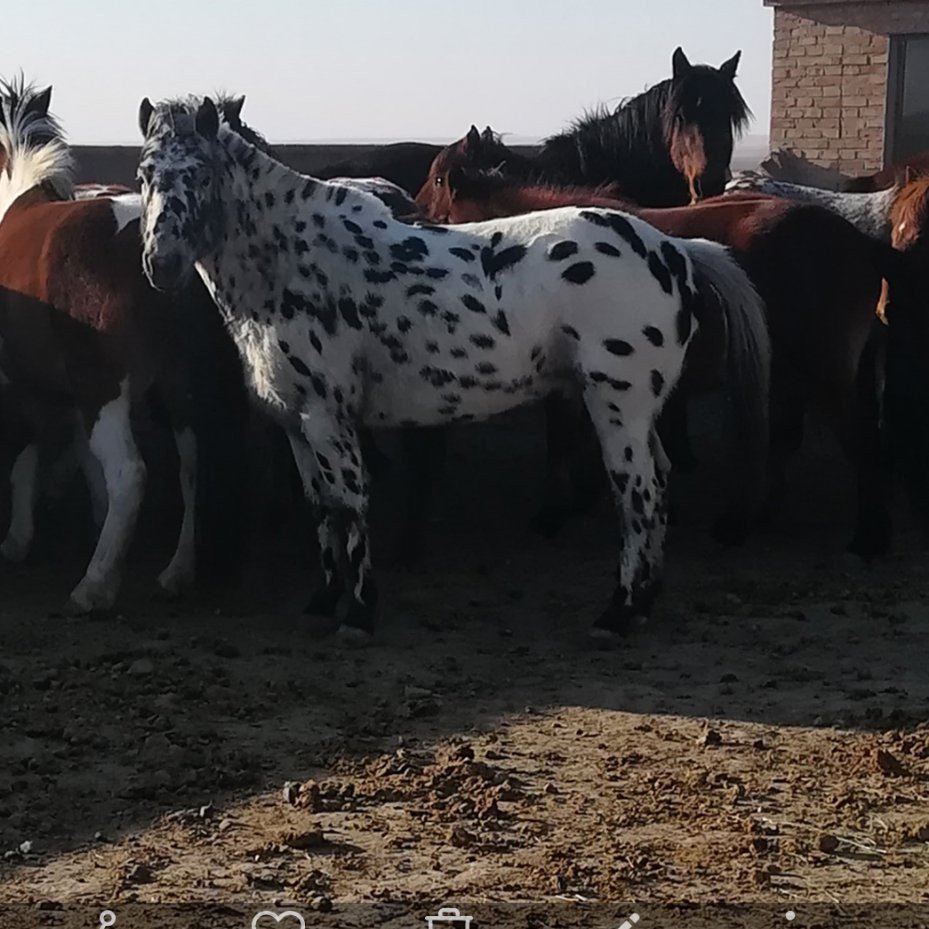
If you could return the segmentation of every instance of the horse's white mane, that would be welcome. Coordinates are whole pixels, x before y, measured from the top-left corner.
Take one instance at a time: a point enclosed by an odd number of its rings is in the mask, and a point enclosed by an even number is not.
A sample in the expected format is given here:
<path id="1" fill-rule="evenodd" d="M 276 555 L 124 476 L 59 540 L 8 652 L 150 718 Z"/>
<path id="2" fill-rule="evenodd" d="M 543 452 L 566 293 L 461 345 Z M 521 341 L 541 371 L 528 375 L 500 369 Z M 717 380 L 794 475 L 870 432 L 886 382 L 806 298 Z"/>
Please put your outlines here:
<path id="1" fill-rule="evenodd" d="M 0 146 L 5 151 L 7 164 L 0 174 L 0 219 L 4 215 L 12 202 L 23 193 L 40 184 L 48 184 L 63 200 L 73 196 L 74 161 L 58 121 L 50 114 L 37 110 L 34 105 L 40 93 L 20 76 L 12 82 L 0 81 Z"/>

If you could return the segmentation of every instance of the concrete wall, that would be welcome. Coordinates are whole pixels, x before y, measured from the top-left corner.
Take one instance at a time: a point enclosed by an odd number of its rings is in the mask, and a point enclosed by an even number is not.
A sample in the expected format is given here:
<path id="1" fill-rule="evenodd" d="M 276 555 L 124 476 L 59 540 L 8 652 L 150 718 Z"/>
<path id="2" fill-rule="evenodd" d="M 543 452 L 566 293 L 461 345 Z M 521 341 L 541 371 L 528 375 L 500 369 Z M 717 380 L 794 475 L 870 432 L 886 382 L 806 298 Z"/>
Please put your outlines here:
<path id="1" fill-rule="evenodd" d="M 135 146 L 73 146 L 72 150 L 77 161 L 77 174 L 76 179 L 78 183 L 93 182 L 122 184 L 135 187 L 135 177 L 139 154 L 139 148 Z M 274 145 L 275 151 L 282 161 L 301 172 L 311 174 L 323 166 L 337 163 L 378 147 L 374 145 L 320 145 L 306 144 L 302 145 Z M 528 154 L 532 152 L 532 148 L 524 146 L 514 146 L 515 150 Z"/>

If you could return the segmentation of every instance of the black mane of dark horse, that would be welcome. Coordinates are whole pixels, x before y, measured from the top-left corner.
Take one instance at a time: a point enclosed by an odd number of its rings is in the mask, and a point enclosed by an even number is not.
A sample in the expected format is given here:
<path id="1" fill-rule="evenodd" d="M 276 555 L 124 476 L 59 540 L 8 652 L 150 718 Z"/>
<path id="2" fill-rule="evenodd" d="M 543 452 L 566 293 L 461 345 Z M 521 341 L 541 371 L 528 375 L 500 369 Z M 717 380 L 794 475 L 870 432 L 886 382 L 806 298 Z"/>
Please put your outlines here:
<path id="1" fill-rule="evenodd" d="M 727 146 L 726 167 L 731 153 L 732 136 L 742 132 L 751 114 L 748 106 L 733 82 L 728 69 L 687 63 L 682 73 L 657 84 L 611 111 L 601 108 L 584 115 L 566 130 L 545 140 L 536 161 L 538 175 L 551 182 L 597 186 L 606 183 L 617 183 L 623 196 L 643 206 L 659 207 L 687 204 L 690 198 L 687 183 L 672 161 L 669 151 L 669 135 L 677 122 L 696 124 L 700 129 L 707 147 Z M 722 193 L 723 180 L 718 189 L 703 189 L 704 197 Z"/>
<path id="2" fill-rule="evenodd" d="M 381 177 L 401 187 L 414 197 L 425 181 L 434 158 L 442 150 L 441 146 L 417 142 L 401 142 L 376 147 L 353 158 L 329 165 L 312 173 L 316 177 L 326 180 L 338 177 Z"/>

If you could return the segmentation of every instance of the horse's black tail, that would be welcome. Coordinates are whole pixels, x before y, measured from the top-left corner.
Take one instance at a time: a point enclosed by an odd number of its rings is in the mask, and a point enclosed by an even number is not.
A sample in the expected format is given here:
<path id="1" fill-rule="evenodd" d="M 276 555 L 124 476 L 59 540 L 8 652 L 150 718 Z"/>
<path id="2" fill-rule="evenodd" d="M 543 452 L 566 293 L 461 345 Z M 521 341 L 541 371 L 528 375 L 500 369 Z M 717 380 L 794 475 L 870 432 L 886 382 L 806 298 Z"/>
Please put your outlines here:
<path id="1" fill-rule="evenodd" d="M 735 413 L 737 430 L 746 455 L 749 478 L 747 507 L 752 511 L 758 510 L 763 500 L 767 471 L 769 440 L 770 344 L 764 303 L 751 280 L 727 247 L 702 239 L 686 240 L 686 250 L 693 264 L 698 288 L 705 296 L 709 289 L 715 297 L 709 305 L 718 302 L 725 321 L 727 381 Z"/>
<path id="2" fill-rule="evenodd" d="M 206 289 L 198 279 L 184 291 L 182 312 L 191 361 L 190 390 L 192 424 L 197 440 L 197 485 L 195 516 L 195 529 L 198 579 L 213 583 L 238 580 L 244 564 L 249 522 L 249 442 L 248 429 L 249 405 L 241 361 L 237 349 L 222 323 L 220 316 Z"/>

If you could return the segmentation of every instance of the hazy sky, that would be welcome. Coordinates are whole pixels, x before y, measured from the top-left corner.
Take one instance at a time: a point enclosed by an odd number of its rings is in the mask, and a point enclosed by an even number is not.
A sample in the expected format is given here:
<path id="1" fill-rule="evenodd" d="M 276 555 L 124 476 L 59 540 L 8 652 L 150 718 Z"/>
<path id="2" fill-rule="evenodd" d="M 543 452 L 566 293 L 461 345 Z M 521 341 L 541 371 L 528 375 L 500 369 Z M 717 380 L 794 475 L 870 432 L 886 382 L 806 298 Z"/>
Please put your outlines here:
<path id="1" fill-rule="evenodd" d="M 738 82 L 756 117 L 749 132 L 766 134 L 769 114 L 772 17 L 760 0 L 328 0 L 155 0 L 143 4 L 125 0 L 45 0 L 39 5 L 6 3 L 2 23 L 2 65 L 8 78 L 19 67 L 33 81 L 54 84 L 53 108 L 74 143 L 137 142 L 136 116 L 140 99 L 226 89 L 248 95 L 243 117 L 274 142 L 330 139 L 447 139 L 461 136 L 472 122 L 516 135 L 537 138 L 554 132 L 594 103 L 614 103 L 668 76 L 673 48 L 681 44 L 692 61 L 719 64 L 740 47 L 743 51 Z"/>

